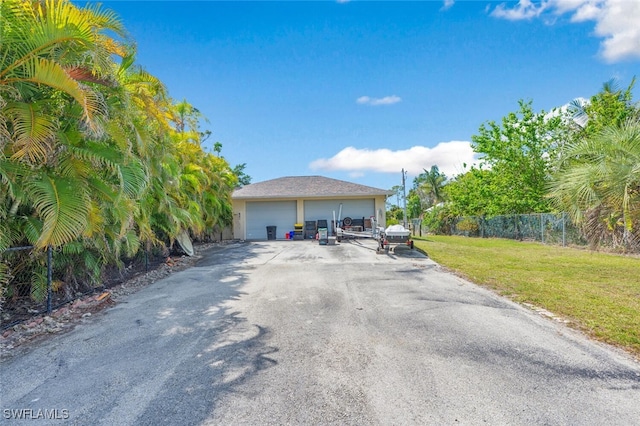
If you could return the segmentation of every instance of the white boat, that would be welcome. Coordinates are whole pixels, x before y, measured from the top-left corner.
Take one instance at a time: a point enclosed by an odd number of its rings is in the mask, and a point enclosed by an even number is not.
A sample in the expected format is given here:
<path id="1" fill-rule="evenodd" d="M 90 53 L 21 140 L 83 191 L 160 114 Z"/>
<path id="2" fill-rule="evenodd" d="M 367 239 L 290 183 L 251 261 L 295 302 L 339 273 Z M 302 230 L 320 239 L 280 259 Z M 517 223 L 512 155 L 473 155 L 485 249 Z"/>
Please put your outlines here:
<path id="1" fill-rule="evenodd" d="M 401 225 L 397 224 L 398 225 L 391 225 L 384 230 L 385 234 L 388 238 L 399 239 L 403 238 L 407 238 L 411 235 L 411 231 L 405 228 Z"/>

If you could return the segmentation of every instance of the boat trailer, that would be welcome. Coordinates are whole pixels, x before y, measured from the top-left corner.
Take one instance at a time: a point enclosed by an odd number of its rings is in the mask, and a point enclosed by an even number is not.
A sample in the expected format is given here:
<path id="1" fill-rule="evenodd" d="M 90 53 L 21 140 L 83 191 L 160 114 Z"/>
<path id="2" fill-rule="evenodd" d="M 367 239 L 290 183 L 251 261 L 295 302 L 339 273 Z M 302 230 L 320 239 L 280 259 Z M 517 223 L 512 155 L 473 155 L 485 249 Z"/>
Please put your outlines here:
<path id="1" fill-rule="evenodd" d="M 370 231 L 365 231 L 361 232 L 357 231 L 347 230 L 340 226 L 336 227 L 336 238 L 339 243 L 344 237 L 367 238 L 371 238 L 377 240 L 377 246 L 376 253 L 379 254 L 383 252 L 388 253 L 395 250 L 398 245 L 405 245 L 413 249 L 414 244 L 410 237 L 412 233 L 401 225 L 392 225 L 386 228 L 377 225 L 377 219 L 372 215 L 371 220 L 372 227 Z"/>

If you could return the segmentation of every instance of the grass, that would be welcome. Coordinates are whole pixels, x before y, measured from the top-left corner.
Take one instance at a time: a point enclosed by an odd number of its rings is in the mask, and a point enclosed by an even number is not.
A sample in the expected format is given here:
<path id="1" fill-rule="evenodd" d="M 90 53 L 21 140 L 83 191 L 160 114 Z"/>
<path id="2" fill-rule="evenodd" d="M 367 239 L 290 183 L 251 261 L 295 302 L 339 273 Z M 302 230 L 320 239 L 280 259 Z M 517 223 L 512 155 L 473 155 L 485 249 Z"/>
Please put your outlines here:
<path id="1" fill-rule="evenodd" d="M 569 321 L 570 325 L 601 341 L 618 346 L 640 358 L 640 258 L 585 250 L 509 240 L 473 238 L 450 236 L 429 236 L 415 239 L 415 246 L 428 253 L 430 258 L 474 283 L 487 287 L 520 303 L 528 303 L 547 310 Z"/>

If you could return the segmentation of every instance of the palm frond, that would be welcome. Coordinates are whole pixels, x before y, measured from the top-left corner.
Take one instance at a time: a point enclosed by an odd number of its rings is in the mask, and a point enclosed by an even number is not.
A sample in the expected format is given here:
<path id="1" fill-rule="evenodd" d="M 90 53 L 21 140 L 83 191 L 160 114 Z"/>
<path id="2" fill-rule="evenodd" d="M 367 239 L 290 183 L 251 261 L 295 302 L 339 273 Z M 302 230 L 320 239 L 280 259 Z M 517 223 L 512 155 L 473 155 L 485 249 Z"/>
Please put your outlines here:
<path id="1" fill-rule="evenodd" d="M 42 232 L 43 225 L 43 221 L 36 217 L 30 216 L 22 218 L 21 229 L 30 245 L 35 245 L 39 238 Z"/>
<path id="2" fill-rule="evenodd" d="M 62 246 L 62 253 L 66 255 L 76 255 L 80 254 L 86 249 L 84 245 L 81 241 L 72 241 Z"/>
<path id="3" fill-rule="evenodd" d="M 90 204 L 88 195 L 82 183 L 76 180 L 44 174 L 39 180 L 32 180 L 27 185 L 31 202 L 43 223 L 42 230 L 35 244 L 39 249 L 49 245 L 59 246 L 74 240 L 86 229 Z"/>
<path id="4" fill-rule="evenodd" d="M 113 174 L 118 174 L 120 166 L 121 166 L 124 160 L 124 155 L 120 150 L 102 143 L 91 141 L 81 141 L 81 146 L 68 146 L 69 151 L 77 158 L 89 163 L 94 168 L 106 170 Z"/>
<path id="5" fill-rule="evenodd" d="M 134 199 L 139 198 L 147 186 L 149 181 L 146 169 L 140 161 L 131 159 L 129 162 L 120 166 L 120 172 L 122 181 L 123 189 L 126 195 Z"/>
<path id="6" fill-rule="evenodd" d="M 577 124 L 582 128 L 586 126 L 588 119 L 588 115 L 585 109 L 585 106 L 588 105 L 588 101 L 581 99 L 573 99 L 569 104 L 567 110 L 573 120 Z"/>
<path id="7" fill-rule="evenodd" d="M 86 86 L 82 85 L 68 74 L 60 64 L 52 60 L 44 58 L 34 58 L 26 64 L 27 70 L 23 76 L 10 77 L 0 82 L 2 84 L 11 84 L 19 82 L 26 82 L 44 85 L 64 92 L 71 96 L 82 108 L 86 120 L 91 126 L 95 117 L 106 113 L 106 108 L 101 98 L 97 93 Z"/>
<path id="8" fill-rule="evenodd" d="M 125 250 L 125 256 L 131 257 L 135 255 L 139 250 L 141 246 L 141 241 L 137 234 L 132 230 L 124 235 L 122 239 L 122 243 Z"/>
<path id="9" fill-rule="evenodd" d="M 30 295 L 33 300 L 37 302 L 41 302 L 44 301 L 47 295 L 47 271 L 45 266 L 39 265 L 32 271 L 32 276 L 30 290 Z"/>
<path id="10" fill-rule="evenodd" d="M 5 112 L 9 118 L 12 126 L 12 142 L 9 147 L 13 153 L 11 158 L 19 160 L 26 160 L 34 164 L 40 164 L 45 162 L 50 154 L 58 126 L 58 122 L 55 118 L 45 114 L 42 108 L 42 104 L 38 102 L 27 103 L 23 102 L 14 102 L 7 104 Z"/>

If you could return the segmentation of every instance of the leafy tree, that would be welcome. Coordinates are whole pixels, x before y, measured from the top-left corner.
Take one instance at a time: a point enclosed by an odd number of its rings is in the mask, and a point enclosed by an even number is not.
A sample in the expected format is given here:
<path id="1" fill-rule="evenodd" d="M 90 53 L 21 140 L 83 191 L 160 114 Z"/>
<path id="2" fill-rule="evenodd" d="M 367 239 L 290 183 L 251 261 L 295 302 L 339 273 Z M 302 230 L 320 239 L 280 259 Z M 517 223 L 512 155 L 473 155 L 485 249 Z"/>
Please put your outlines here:
<path id="1" fill-rule="evenodd" d="M 402 223 L 404 215 L 403 209 L 399 206 L 393 205 L 386 213 L 386 226 L 394 225 Z"/>
<path id="2" fill-rule="evenodd" d="M 502 214 L 501 207 L 507 202 L 496 198 L 507 196 L 500 191 L 504 186 L 501 175 L 496 173 L 492 170 L 477 168 L 475 167 L 466 173 L 459 176 L 445 186 L 445 192 L 448 198 L 447 209 L 450 214 L 456 216 L 472 216 L 476 215 L 481 216 L 485 215 L 490 216 Z"/>
<path id="3" fill-rule="evenodd" d="M 242 163 L 235 166 L 232 170 L 234 175 L 236 176 L 237 180 L 236 189 L 246 185 L 250 185 L 252 178 L 245 173 L 246 163 Z"/>
<path id="4" fill-rule="evenodd" d="M 422 222 L 422 228 L 426 227 L 427 232 L 435 234 L 450 234 L 456 219 L 459 215 L 453 212 L 451 204 L 448 202 L 444 204 L 439 204 L 431 207 L 424 212 Z"/>
<path id="5" fill-rule="evenodd" d="M 408 218 L 418 218 L 422 216 L 423 210 L 422 203 L 420 198 L 417 192 L 413 189 L 411 189 L 407 197 L 407 210 Z"/>
<path id="6" fill-rule="evenodd" d="M 581 139 L 593 137 L 601 132 L 607 127 L 614 126 L 620 126 L 630 118 L 638 115 L 638 109 L 634 107 L 633 102 L 632 90 L 635 84 L 635 76 L 625 91 L 620 89 L 614 79 L 605 83 L 601 91 L 590 98 L 588 102 L 573 101 L 570 105 L 568 112 L 571 120 L 567 121 L 572 125 L 573 134 L 574 138 Z"/>
<path id="7" fill-rule="evenodd" d="M 477 135 L 472 136 L 473 149 L 480 154 L 484 171 L 480 172 L 473 171 L 472 181 L 481 176 L 485 182 L 490 182 L 490 191 L 482 191 L 475 194 L 468 194 L 468 198 L 475 197 L 487 197 L 478 203 L 485 206 L 485 210 L 491 214 L 518 214 L 549 211 L 549 203 L 545 197 L 549 176 L 549 159 L 555 156 L 556 144 L 556 136 L 561 130 L 562 119 L 559 115 L 547 114 L 543 111 L 537 114 L 533 111 L 531 102 L 519 101 L 519 111 L 510 113 L 503 118 L 500 124 L 492 121 L 482 125 Z"/>

